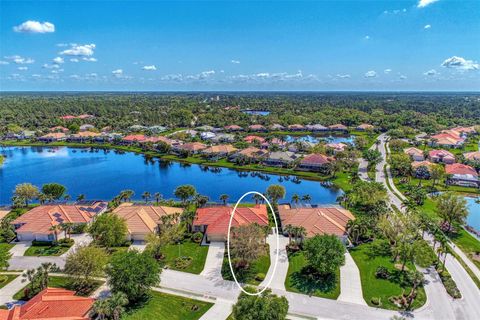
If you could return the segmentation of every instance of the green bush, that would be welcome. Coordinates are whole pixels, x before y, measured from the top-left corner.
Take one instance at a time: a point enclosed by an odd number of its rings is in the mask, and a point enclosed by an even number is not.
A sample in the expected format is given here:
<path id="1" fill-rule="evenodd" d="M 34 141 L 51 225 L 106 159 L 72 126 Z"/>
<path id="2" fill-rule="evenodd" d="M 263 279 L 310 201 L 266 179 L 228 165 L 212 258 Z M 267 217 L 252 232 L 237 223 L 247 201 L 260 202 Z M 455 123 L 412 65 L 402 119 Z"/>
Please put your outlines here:
<path id="1" fill-rule="evenodd" d="M 174 260 L 175 267 L 178 269 L 184 269 L 189 266 L 192 262 L 192 257 L 188 256 L 181 256 L 183 257 L 179 257 Z"/>
<path id="2" fill-rule="evenodd" d="M 50 241 L 41 241 L 33 240 L 32 242 L 32 246 L 51 246 L 52 244 L 52 242 Z"/>
<path id="3" fill-rule="evenodd" d="M 4 275 L 0 275 L 0 283 L 3 283 L 7 281 L 8 280 L 8 276 Z"/>
<path id="4" fill-rule="evenodd" d="M 378 266 L 375 273 L 375 277 L 379 279 L 388 279 L 390 277 L 390 273 L 387 268 L 383 266 Z"/>
<path id="5" fill-rule="evenodd" d="M 194 242 L 199 243 L 201 242 L 203 238 L 203 234 L 201 232 L 197 232 L 193 234 L 192 239 Z"/>
<path id="6" fill-rule="evenodd" d="M 87 224 L 77 224 L 72 227 L 71 234 L 80 234 L 85 233 L 87 228 Z"/>
<path id="7" fill-rule="evenodd" d="M 70 238 L 63 238 L 58 241 L 58 245 L 62 247 L 70 247 L 74 244 L 74 240 Z"/>
<path id="8" fill-rule="evenodd" d="M 443 272 L 439 272 L 439 275 L 441 279 L 448 294 L 455 299 L 460 299 L 462 296 L 455 282 L 452 278 L 450 274 L 445 270 L 441 271 Z"/>
<path id="9" fill-rule="evenodd" d="M 255 276 L 255 280 L 259 281 L 263 281 L 265 279 L 266 275 L 263 273 L 257 273 Z"/>
<path id="10" fill-rule="evenodd" d="M 381 298 L 373 297 L 371 298 L 371 302 L 373 305 L 380 306 L 381 304 Z"/>

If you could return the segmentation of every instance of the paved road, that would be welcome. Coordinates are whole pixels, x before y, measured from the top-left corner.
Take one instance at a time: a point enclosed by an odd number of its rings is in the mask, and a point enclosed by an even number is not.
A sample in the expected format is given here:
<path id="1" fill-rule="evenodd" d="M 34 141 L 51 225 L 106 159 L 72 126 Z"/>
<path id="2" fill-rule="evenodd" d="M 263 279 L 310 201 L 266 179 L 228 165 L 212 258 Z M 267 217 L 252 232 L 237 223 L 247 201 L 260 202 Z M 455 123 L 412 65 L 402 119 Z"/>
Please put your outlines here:
<path id="1" fill-rule="evenodd" d="M 24 270 L 31 269 L 39 267 L 42 263 L 46 262 L 55 263 L 59 267 L 63 269 L 65 262 L 65 257 L 57 257 L 47 256 L 43 257 L 25 256 L 19 257 L 12 257 L 9 261 L 9 266 L 8 270 Z"/>
<path id="2" fill-rule="evenodd" d="M 288 244 L 288 238 L 284 237 L 283 235 L 279 235 L 279 250 L 276 249 L 277 244 L 276 239 L 277 235 L 269 235 L 267 239 L 267 243 L 269 244 L 270 254 L 270 258 L 271 264 L 264 281 L 259 285 L 262 287 L 266 286 L 269 280 L 272 279 L 269 287 L 275 289 L 285 290 L 285 281 L 288 271 L 289 263 L 286 248 Z M 276 269 L 275 274 L 273 272 L 273 268 L 275 261 L 277 258 L 277 252 L 278 254 L 278 261 Z"/>
<path id="3" fill-rule="evenodd" d="M 20 275 L 18 277 L 13 280 L 1 289 L 0 290 L 0 305 L 6 305 L 4 304 L 15 302 L 14 298 L 13 300 L 13 295 L 15 294 L 23 288 L 30 282 Z"/>
<path id="4" fill-rule="evenodd" d="M 341 292 L 338 298 L 341 301 L 354 303 L 362 305 L 367 305 L 363 297 L 362 288 L 359 269 L 355 263 L 348 250 L 345 255 L 345 265 L 340 268 L 340 280 Z"/>
<path id="5" fill-rule="evenodd" d="M 201 275 L 213 280 L 221 280 L 222 278 L 221 272 L 225 250 L 225 242 L 211 242 L 208 249 L 208 252 L 204 268 Z"/>
<path id="6" fill-rule="evenodd" d="M 452 242 L 450 244 L 451 247 L 455 252 L 464 262 L 472 271 L 479 280 L 480 280 L 480 270 L 467 256 L 463 251 Z"/>

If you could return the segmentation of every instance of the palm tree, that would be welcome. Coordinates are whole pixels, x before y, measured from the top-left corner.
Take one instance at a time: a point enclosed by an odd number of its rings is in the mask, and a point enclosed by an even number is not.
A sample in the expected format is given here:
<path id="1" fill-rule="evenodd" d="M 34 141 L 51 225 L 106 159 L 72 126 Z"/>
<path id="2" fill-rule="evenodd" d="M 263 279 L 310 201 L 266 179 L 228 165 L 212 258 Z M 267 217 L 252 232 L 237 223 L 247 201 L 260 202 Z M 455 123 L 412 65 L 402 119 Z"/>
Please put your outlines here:
<path id="1" fill-rule="evenodd" d="M 337 197 L 336 201 L 338 202 L 346 208 L 348 209 L 348 205 L 349 197 L 347 193 L 345 193 L 341 194 L 341 195 Z"/>
<path id="2" fill-rule="evenodd" d="M 305 227 L 301 226 L 297 226 L 299 227 L 295 227 L 295 234 L 296 242 L 299 238 L 300 239 L 300 243 L 302 243 L 304 238 L 307 234 Z"/>
<path id="3" fill-rule="evenodd" d="M 83 194 L 79 194 L 76 199 L 76 201 L 81 201 L 85 200 L 85 195 Z"/>
<path id="4" fill-rule="evenodd" d="M 301 200 L 300 199 L 299 195 L 295 193 L 295 194 L 292 195 L 292 202 L 294 202 L 295 204 L 299 204 L 297 203 Z"/>
<path id="5" fill-rule="evenodd" d="M 309 203 L 311 200 L 312 199 L 310 195 L 308 194 L 306 194 L 302 196 L 302 201 L 306 203 Z"/>
<path id="6" fill-rule="evenodd" d="M 288 234 L 289 240 L 289 245 L 291 245 L 292 236 L 293 232 L 293 228 L 295 228 L 290 224 L 286 225 L 283 229 L 285 233 L 286 232 Z"/>
<path id="7" fill-rule="evenodd" d="M 95 319 L 101 320 L 105 319 L 110 316 L 111 312 L 110 305 L 107 299 L 100 299 L 96 301 L 95 301 L 90 312 L 90 315 L 92 318 L 95 317 Z"/>
<path id="8" fill-rule="evenodd" d="M 154 196 L 157 206 L 159 203 L 160 199 L 162 199 L 162 197 L 163 197 L 161 193 L 157 192 L 153 194 L 155 195 Z"/>
<path id="9" fill-rule="evenodd" d="M 67 193 L 64 197 L 64 200 L 69 201 L 71 198 L 72 197 L 68 194 Z"/>
<path id="10" fill-rule="evenodd" d="M 41 205 L 43 205 L 48 199 L 48 198 L 44 193 L 40 193 L 38 197 L 38 199 Z"/>
<path id="11" fill-rule="evenodd" d="M 58 233 L 62 228 L 60 227 L 62 226 L 58 224 L 56 225 L 52 225 L 49 230 L 52 231 L 53 231 L 54 235 L 54 243 L 58 243 Z"/>
<path id="12" fill-rule="evenodd" d="M 118 320 L 120 319 L 122 314 L 125 310 L 124 306 L 126 306 L 129 302 L 126 295 L 125 294 L 121 292 L 116 292 L 118 293 L 115 293 L 108 299 L 111 315 L 114 320 Z"/>
<path id="13" fill-rule="evenodd" d="M 128 189 L 120 192 L 120 199 L 125 201 L 129 201 L 134 195 L 136 193 L 132 190 Z"/>
<path id="14" fill-rule="evenodd" d="M 70 238 L 71 233 L 73 229 L 74 224 L 72 223 L 66 222 L 68 223 L 64 223 L 60 224 L 60 225 L 62 229 L 65 233 L 65 238 Z"/>
<path id="15" fill-rule="evenodd" d="M 255 202 L 255 204 L 257 204 L 263 200 L 263 196 L 262 198 L 259 194 L 254 194 L 252 197 Z"/>
<path id="16" fill-rule="evenodd" d="M 145 200 L 145 204 L 146 203 L 150 200 L 151 196 L 150 192 L 146 191 L 142 194 L 142 198 Z"/>
<path id="17" fill-rule="evenodd" d="M 227 194 L 223 194 L 220 196 L 220 200 L 224 203 L 222 204 L 226 205 L 226 203 L 229 197 Z"/>

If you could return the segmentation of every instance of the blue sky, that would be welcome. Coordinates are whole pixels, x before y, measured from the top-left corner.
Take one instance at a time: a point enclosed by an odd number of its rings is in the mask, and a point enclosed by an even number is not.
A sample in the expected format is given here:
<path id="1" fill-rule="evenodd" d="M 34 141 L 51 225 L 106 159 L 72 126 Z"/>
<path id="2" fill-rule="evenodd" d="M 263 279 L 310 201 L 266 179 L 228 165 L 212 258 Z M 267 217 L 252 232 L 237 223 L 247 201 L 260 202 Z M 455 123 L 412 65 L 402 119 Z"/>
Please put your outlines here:
<path id="1" fill-rule="evenodd" d="M 0 90 L 174 90 L 476 90 L 480 89 L 480 1 L 426 0 L 398 1 L 219 1 L 215 2 L 205 1 L 82 1 L 0 1 Z"/>

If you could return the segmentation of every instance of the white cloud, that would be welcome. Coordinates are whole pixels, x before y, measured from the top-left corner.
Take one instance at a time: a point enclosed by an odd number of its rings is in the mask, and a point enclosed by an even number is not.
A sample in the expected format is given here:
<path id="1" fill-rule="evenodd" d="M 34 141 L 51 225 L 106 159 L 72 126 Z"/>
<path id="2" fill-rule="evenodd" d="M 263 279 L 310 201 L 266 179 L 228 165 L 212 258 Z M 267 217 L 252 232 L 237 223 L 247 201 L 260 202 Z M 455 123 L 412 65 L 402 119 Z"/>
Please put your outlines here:
<path id="1" fill-rule="evenodd" d="M 348 74 L 340 75 L 342 74 L 337 74 L 336 77 L 343 79 L 347 79 L 352 77 Z"/>
<path id="2" fill-rule="evenodd" d="M 432 70 L 429 70 L 423 73 L 424 75 L 429 76 L 434 76 L 438 74 L 438 72 L 434 69 L 430 69 Z"/>
<path id="3" fill-rule="evenodd" d="M 4 57 L 5 59 L 10 60 L 17 64 L 30 64 L 34 63 L 34 59 L 22 57 L 18 55 L 12 55 L 14 56 L 10 56 Z"/>
<path id="4" fill-rule="evenodd" d="M 55 31 L 55 27 L 52 23 L 48 22 L 43 22 L 33 21 L 30 20 L 12 28 L 15 32 L 26 33 L 51 33 Z"/>
<path id="5" fill-rule="evenodd" d="M 364 77 L 369 78 L 373 78 L 377 76 L 377 73 L 375 71 L 371 70 L 367 72 L 366 72 L 364 76 Z"/>
<path id="6" fill-rule="evenodd" d="M 97 59 L 93 57 L 83 57 L 82 59 L 83 61 L 92 62 L 97 62 Z"/>
<path id="7" fill-rule="evenodd" d="M 418 4 L 417 5 L 418 8 L 422 8 L 434 3 L 438 1 L 439 0 L 419 0 Z"/>
<path id="8" fill-rule="evenodd" d="M 386 74 L 388 74 L 393 70 L 388 68 L 384 70 L 385 75 Z"/>
<path id="9" fill-rule="evenodd" d="M 368 35 L 367 35 L 363 38 L 366 40 L 370 40 L 370 36 Z"/>
<path id="10" fill-rule="evenodd" d="M 79 59 L 75 58 L 70 59 L 71 62 L 75 62 L 75 63 L 79 62 Z"/>
<path id="11" fill-rule="evenodd" d="M 61 57 L 57 57 L 52 60 L 55 64 L 62 64 L 64 63 L 64 59 Z"/>
<path id="12" fill-rule="evenodd" d="M 8 65 L 9 63 L 9 62 L 1 60 L 0 61 L 0 65 Z"/>
<path id="13" fill-rule="evenodd" d="M 424 29 L 429 29 L 432 27 L 430 26 L 432 25 L 428 24 L 424 26 Z"/>
<path id="14" fill-rule="evenodd" d="M 17 70 L 23 71 L 28 70 L 28 67 L 24 66 L 20 67 L 18 67 Z"/>
<path id="15" fill-rule="evenodd" d="M 42 67 L 46 69 L 58 69 L 60 68 L 58 64 L 43 64 L 43 66 Z"/>
<path id="16" fill-rule="evenodd" d="M 234 64 L 240 64 L 240 61 L 238 60 L 231 60 L 231 63 Z"/>
<path id="17" fill-rule="evenodd" d="M 155 65 L 145 65 L 147 66 L 143 66 L 142 69 L 148 71 L 153 71 L 157 70 Z"/>
<path id="18" fill-rule="evenodd" d="M 117 75 L 121 75 L 123 74 L 123 70 L 121 69 L 115 69 L 117 70 L 113 70 L 112 73 L 112 74 Z"/>
<path id="19" fill-rule="evenodd" d="M 480 66 L 478 63 L 471 60 L 467 60 L 462 57 L 454 56 L 453 56 L 449 58 L 445 60 L 444 60 L 441 66 L 449 68 L 464 70 L 479 70 Z"/>
<path id="20" fill-rule="evenodd" d="M 88 44 L 84 45 L 70 44 L 71 47 L 68 49 L 60 52 L 61 55 L 80 56 L 91 56 L 94 54 L 94 50 L 96 46 L 95 44 Z"/>
<path id="21" fill-rule="evenodd" d="M 407 76 L 403 75 L 400 75 L 399 78 L 400 80 L 404 80 L 407 79 Z"/>

